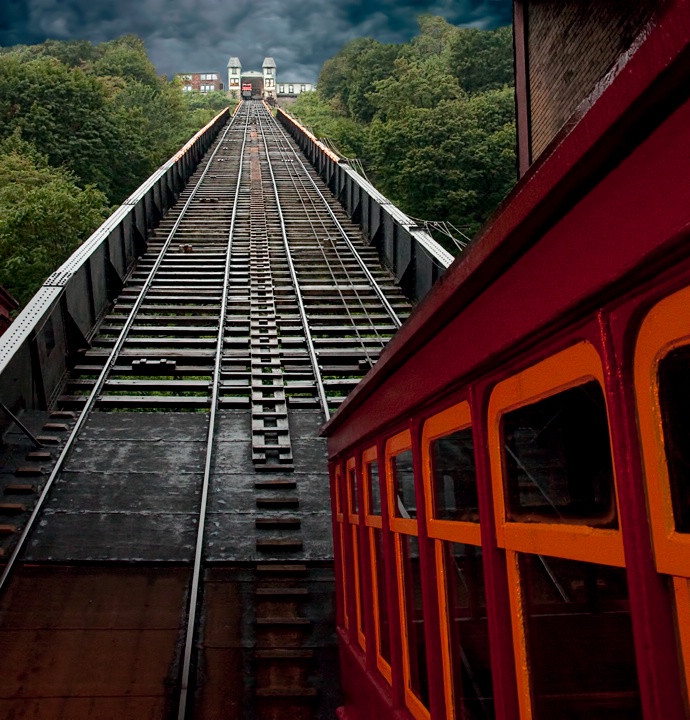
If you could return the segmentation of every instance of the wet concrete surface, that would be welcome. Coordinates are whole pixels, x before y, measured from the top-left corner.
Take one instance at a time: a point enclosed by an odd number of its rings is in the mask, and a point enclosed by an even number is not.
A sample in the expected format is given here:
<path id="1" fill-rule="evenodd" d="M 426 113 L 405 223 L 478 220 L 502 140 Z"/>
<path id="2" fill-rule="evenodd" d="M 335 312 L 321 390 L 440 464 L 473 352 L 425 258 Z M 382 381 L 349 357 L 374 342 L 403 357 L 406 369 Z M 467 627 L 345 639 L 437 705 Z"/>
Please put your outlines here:
<path id="1" fill-rule="evenodd" d="M 191 562 L 194 552 L 208 428 L 207 413 L 117 413 L 94 413 L 85 426 L 51 492 L 42 515 L 25 549 L 25 559 L 34 561 L 88 562 L 101 561 Z M 205 557 L 210 562 L 250 562 L 273 559 L 290 560 L 332 560 L 331 520 L 325 441 L 317 435 L 323 419 L 319 412 L 295 411 L 289 417 L 295 470 L 282 472 L 258 472 L 251 460 L 251 413 L 244 411 L 225 410 L 218 413 L 209 495 Z M 257 551 L 257 540 L 284 537 L 287 531 L 256 529 L 256 517 L 289 517 L 300 516 L 303 551 L 271 553 Z M 298 507 L 266 509 L 257 507 L 257 498 L 297 499 Z M 285 479 L 295 483 L 294 489 L 257 488 L 255 484 Z"/>

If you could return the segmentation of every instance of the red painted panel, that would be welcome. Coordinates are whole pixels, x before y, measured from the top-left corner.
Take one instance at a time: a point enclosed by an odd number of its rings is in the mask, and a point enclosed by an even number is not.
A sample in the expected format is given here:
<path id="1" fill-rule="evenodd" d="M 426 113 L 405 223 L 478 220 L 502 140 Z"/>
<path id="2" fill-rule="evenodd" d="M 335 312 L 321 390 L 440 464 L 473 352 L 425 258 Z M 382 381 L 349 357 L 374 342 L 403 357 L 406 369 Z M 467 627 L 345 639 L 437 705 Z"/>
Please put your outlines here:
<path id="1" fill-rule="evenodd" d="M 413 716 L 404 708 L 396 705 L 390 687 L 385 685 L 385 681 L 368 672 L 361 653 L 351 647 L 344 634 L 340 632 L 340 660 L 341 680 L 344 699 L 344 715 L 350 720 L 414 720 Z"/>

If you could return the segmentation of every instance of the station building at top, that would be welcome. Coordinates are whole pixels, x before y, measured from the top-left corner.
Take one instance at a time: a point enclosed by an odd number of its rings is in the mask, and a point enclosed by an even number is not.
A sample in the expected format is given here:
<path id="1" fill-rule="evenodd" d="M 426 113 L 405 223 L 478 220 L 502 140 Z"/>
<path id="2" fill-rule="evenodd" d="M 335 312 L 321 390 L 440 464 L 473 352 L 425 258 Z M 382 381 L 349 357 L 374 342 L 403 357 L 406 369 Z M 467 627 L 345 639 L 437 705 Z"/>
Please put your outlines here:
<path id="1" fill-rule="evenodd" d="M 259 96 L 265 99 L 273 99 L 282 104 L 289 104 L 290 99 L 296 98 L 303 92 L 314 90 L 314 83 L 293 79 L 277 79 L 277 67 L 275 61 L 272 57 L 266 57 L 263 62 L 261 71 L 243 71 L 240 59 L 234 56 L 229 58 L 227 66 L 228 70 L 228 93 L 231 98 L 239 99 L 241 95 L 241 87 L 243 83 L 251 82 L 254 96 Z"/>

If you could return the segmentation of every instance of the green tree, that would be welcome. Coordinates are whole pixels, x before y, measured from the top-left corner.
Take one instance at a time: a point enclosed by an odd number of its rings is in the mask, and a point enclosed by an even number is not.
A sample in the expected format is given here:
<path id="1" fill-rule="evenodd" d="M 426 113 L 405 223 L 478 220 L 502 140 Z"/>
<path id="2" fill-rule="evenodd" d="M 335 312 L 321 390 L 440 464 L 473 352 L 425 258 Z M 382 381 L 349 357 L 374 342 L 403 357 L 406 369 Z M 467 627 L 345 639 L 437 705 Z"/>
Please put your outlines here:
<path id="1" fill-rule="evenodd" d="M 52 165 L 69 167 L 85 184 L 93 184 L 108 194 L 112 189 L 112 179 L 106 158 L 116 150 L 120 137 L 107 109 L 107 95 L 102 83 L 79 68 L 71 69 L 54 58 L 44 57 L 24 62 L 12 55 L 2 55 L 0 59 L 0 140 L 19 128 L 23 137 L 42 149 Z"/>
<path id="2" fill-rule="evenodd" d="M 384 122 L 376 119 L 371 126 L 369 145 L 371 169 L 383 192 L 387 194 L 405 210 L 418 217 L 450 221 L 470 234 L 475 233 L 513 185 L 515 178 L 515 156 L 514 103 L 512 90 L 508 88 L 470 97 L 443 101 L 434 108 L 410 107 L 395 119 Z"/>
<path id="3" fill-rule="evenodd" d="M 369 95 L 374 89 L 377 82 L 389 76 L 392 70 L 400 48 L 395 45 L 386 45 L 370 38 L 361 38 L 352 41 L 345 46 L 339 54 L 325 63 L 319 76 L 318 89 L 323 98 L 332 101 L 335 111 L 361 122 L 370 122 L 376 109 L 370 104 Z"/>
<path id="4" fill-rule="evenodd" d="M 483 31 L 472 28 L 459 30 L 451 39 L 450 56 L 451 67 L 462 87 L 470 94 L 479 93 L 512 85 L 514 72 L 512 29 L 508 26 L 492 31 Z"/>
<path id="5" fill-rule="evenodd" d="M 290 112 L 298 117 L 308 126 L 317 137 L 332 139 L 340 153 L 348 157 L 362 157 L 365 153 L 367 138 L 367 126 L 351 118 L 336 113 L 330 101 L 325 100 L 319 92 L 313 91 L 300 94 L 297 100 L 290 108 Z"/>
<path id="6" fill-rule="evenodd" d="M 157 73 L 155 67 L 148 58 L 143 41 L 135 35 L 125 35 L 115 40 L 103 43 L 97 47 L 99 56 L 91 65 L 90 70 L 93 74 L 100 76 L 114 76 L 137 82 L 152 88 L 160 88 L 163 82 Z"/>
<path id="7" fill-rule="evenodd" d="M 131 35 L 96 46 L 84 41 L 47 41 L 40 45 L 0 49 L 0 281 L 21 300 L 26 300 L 52 271 L 88 236 L 104 217 L 109 204 L 120 204 L 137 186 L 229 102 L 219 94 L 190 99 L 177 84 L 157 75 L 140 39 Z"/>
<path id="8" fill-rule="evenodd" d="M 453 222 L 472 235 L 515 183 L 515 143 L 512 34 L 510 27 L 491 31 L 454 27 L 442 18 L 424 14 L 419 19 L 420 33 L 408 43 L 389 47 L 367 37 L 353 41 L 324 64 L 315 93 L 300 99 L 291 109 L 313 127 L 316 134 L 330 136 L 337 145 L 360 159 L 373 182 L 403 210 L 416 217 Z"/>
<path id="9" fill-rule="evenodd" d="M 393 73 L 387 78 L 376 83 L 374 90 L 369 95 L 369 101 L 375 112 L 375 117 L 382 120 L 393 119 L 405 113 L 410 107 L 421 108 L 434 108 L 444 100 L 463 97 L 464 93 L 453 75 L 449 73 L 438 55 L 428 55 L 422 59 L 414 61 L 406 57 L 401 57 L 396 60 Z"/>
<path id="10" fill-rule="evenodd" d="M 77 186 L 74 176 L 67 170 L 50 166 L 46 158 L 40 155 L 32 145 L 21 140 L 16 132 L 0 144 L 0 282 L 22 305 L 29 299 L 40 285 L 107 217 L 109 208 L 105 195 L 90 185 L 83 189 Z"/>

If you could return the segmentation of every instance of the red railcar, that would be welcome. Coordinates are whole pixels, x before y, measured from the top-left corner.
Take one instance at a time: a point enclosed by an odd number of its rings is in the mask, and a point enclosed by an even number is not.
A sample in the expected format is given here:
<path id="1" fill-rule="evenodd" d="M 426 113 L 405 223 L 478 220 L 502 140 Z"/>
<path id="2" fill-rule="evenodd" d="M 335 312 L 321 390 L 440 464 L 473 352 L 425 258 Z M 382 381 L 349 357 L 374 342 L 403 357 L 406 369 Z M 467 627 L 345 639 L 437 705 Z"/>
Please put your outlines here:
<path id="1" fill-rule="evenodd" d="M 253 96 L 253 86 L 251 82 L 242 82 L 241 87 L 241 94 L 243 99 L 251 99 Z"/>
<path id="2" fill-rule="evenodd" d="M 690 83 L 690 2 L 673 0 L 659 5 L 636 42 L 527 172 L 478 237 L 409 318 L 374 367 L 325 427 L 329 440 L 344 705 L 343 718 L 479 718 L 556 720 L 641 718 L 659 720 L 687 718 L 690 669 Z"/>

